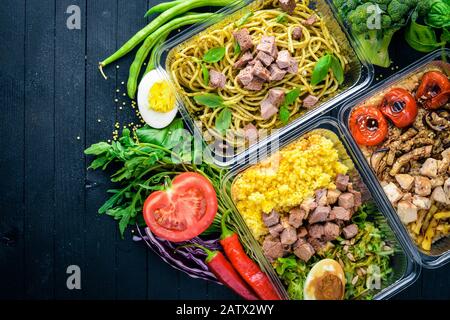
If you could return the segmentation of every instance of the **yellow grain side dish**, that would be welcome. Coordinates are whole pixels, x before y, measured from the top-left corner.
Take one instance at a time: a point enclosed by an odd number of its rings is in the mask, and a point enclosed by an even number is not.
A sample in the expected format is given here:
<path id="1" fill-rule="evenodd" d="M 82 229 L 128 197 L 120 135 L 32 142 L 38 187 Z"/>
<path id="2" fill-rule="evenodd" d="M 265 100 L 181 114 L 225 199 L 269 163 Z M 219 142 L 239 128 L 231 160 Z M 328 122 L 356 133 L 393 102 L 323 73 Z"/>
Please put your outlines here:
<path id="1" fill-rule="evenodd" d="M 318 134 L 313 134 L 308 137 L 297 141 L 284 148 L 264 161 L 246 170 L 237 177 L 232 187 L 231 194 L 237 208 L 256 239 L 266 234 L 268 230 L 263 224 L 262 213 L 267 213 L 274 209 L 280 212 L 286 212 L 292 208 L 301 204 L 304 200 L 313 195 L 315 190 L 322 188 L 335 188 L 334 181 L 337 174 L 347 174 L 348 168 L 340 162 L 338 152 L 330 139 Z"/>

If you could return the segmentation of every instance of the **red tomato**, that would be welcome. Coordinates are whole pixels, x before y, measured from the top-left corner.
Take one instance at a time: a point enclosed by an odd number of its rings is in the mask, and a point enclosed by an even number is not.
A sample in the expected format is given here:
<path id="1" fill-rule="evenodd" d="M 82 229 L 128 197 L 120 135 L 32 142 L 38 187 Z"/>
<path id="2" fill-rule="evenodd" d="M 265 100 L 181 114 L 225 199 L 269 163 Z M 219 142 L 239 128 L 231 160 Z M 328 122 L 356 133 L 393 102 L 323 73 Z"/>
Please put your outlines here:
<path id="1" fill-rule="evenodd" d="M 431 71 L 424 74 L 422 78 L 416 94 L 417 99 L 422 103 L 425 108 L 434 110 L 439 108 L 445 105 L 449 101 L 450 95 L 450 82 L 447 76 L 441 72 L 437 71 Z"/>
<path id="2" fill-rule="evenodd" d="M 154 234 L 166 240 L 177 242 L 187 241 L 197 236 L 206 230 L 212 223 L 218 209 L 217 197 L 213 186 L 209 180 L 199 173 L 183 173 L 175 177 L 170 188 L 164 191 L 158 191 L 154 192 L 146 199 L 143 209 L 144 218 L 147 225 Z"/>
<path id="3" fill-rule="evenodd" d="M 358 106 L 352 112 L 349 122 L 349 127 L 352 135 L 359 145 L 374 146 L 379 144 L 384 141 L 388 134 L 388 123 L 379 109 L 373 106 Z"/>
<path id="4" fill-rule="evenodd" d="M 388 118 L 392 121 L 395 126 L 399 128 L 404 128 L 412 124 L 415 120 L 418 114 L 418 110 L 416 102 L 413 96 L 406 90 L 402 88 L 394 88 L 389 91 L 384 97 L 380 107 L 381 112 Z"/>

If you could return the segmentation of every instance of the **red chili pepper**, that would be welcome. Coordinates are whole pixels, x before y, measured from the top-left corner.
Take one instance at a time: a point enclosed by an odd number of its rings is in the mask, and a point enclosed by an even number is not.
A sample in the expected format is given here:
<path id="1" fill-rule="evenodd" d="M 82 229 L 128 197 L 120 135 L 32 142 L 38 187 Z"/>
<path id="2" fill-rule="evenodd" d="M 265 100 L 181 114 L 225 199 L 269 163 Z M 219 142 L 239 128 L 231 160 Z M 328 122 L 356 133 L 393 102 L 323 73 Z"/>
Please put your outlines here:
<path id="1" fill-rule="evenodd" d="M 445 105 L 449 101 L 450 97 L 450 82 L 447 76 L 441 72 L 437 71 L 431 71 L 424 74 L 421 80 L 421 82 L 416 93 L 417 100 L 427 109 L 431 109 L 432 110 L 437 109 Z"/>
<path id="2" fill-rule="evenodd" d="M 388 123 L 379 109 L 373 106 L 358 106 L 352 112 L 349 122 L 349 128 L 353 137 L 359 145 L 374 146 L 379 144 L 384 141 L 388 134 Z"/>
<path id="3" fill-rule="evenodd" d="M 240 242 L 237 234 L 231 231 L 226 227 L 225 222 L 226 216 L 229 214 L 225 213 L 222 218 L 222 234 L 220 242 L 224 249 L 226 255 L 234 267 L 242 277 L 250 286 L 262 300 L 280 300 L 280 297 L 267 276 L 252 259 L 249 258 L 245 252 Z"/>
<path id="4" fill-rule="evenodd" d="M 204 250 L 207 255 L 207 257 L 205 261 L 208 266 L 210 271 L 217 277 L 219 281 L 228 287 L 243 298 L 247 300 L 258 300 L 258 298 L 252 291 L 248 286 L 246 282 L 243 280 L 223 254 L 219 251 L 213 251 L 206 248 L 197 244 L 191 244 L 194 246 Z"/>
<path id="5" fill-rule="evenodd" d="M 393 88 L 385 95 L 381 104 L 380 109 L 383 114 L 392 121 L 395 126 L 399 128 L 404 128 L 412 124 L 415 120 L 418 114 L 418 110 L 416 102 L 413 96 L 406 90 L 402 88 Z"/>

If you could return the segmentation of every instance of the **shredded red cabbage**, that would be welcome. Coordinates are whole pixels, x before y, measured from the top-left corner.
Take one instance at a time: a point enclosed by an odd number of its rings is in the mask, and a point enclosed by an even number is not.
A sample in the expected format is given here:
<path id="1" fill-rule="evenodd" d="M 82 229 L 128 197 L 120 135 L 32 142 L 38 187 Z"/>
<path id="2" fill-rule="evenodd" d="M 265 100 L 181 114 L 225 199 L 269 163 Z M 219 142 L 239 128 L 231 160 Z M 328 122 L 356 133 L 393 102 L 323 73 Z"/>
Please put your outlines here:
<path id="1" fill-rule="evenodd" d="M 197 278 L 206 280 L 221 284 L 217 279 L 214 274 L 210 272 L 205 262 L 206 256 L 203 250 L 195 247 L 187 247 L 179 248 L 182 246 L 195 243 L 212 250 L 221 250 L 218 238 L 203 239 L 199 237 L 197 237 L 189 241 L 178 243 L 173 243 L 157 237 L 146 227 L 144 230 L 137 228 L 139 235 L 133 237 L 133 241 L 144 241 L 150 249 L 158 255 L 168 264 L 174 268 L 183 272 L 194 278 Z"/>

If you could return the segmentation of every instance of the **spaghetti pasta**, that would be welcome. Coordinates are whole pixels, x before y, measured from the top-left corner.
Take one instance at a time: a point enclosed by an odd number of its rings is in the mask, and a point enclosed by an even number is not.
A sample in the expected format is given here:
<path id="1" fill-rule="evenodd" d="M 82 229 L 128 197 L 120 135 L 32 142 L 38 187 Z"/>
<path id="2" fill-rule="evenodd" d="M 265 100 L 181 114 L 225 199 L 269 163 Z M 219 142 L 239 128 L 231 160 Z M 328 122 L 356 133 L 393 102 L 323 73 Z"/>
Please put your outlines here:
<path id="1" fill-rule="evenodd" d="M 292 15 L 285 14 L 278 6 L 278 0 L 268 0 L 260 2 L 259 6 L 255 8 L 252 15 L 248 15 L 242 25 L 237 26 L 235 22 L 229 19 L 208 29 L 186 43 L 175 52 L 168 61 L 169 69 L 173 80 L 185 103 L 187 110 L 194 119 L 202 122 L 204 130 L 215 136 L 219 135 L 214 129 L 217 118 L 223 108 L 229 108 L 232 112 L 232 119 L 231 128 L 235 133 L 252 123 L 257 129 L 274 129 L 283 125 L 278 116 L 274 115 L 268 119 L 262 118 L 260 109 L 261 103 L 271 88 L 281 88 L 287 92 L 295 88 L 301 88 L 301 94 L 289 108 L 290 119 L 296 118 L 308 110 L 303 107 L 303 99 L 309 95 L 313 95 L 322 100 L 329 98 L 337 93 L 340 84 L 330 71 L 325 80 L 316 86 L 311 86 L 310 81 L 315 64 L 324 54 L 331 53 L 338 58 L 344 70 L 349 62 L 343 54 L 336 40 L 330 33 L 324 21 L 314 10 L 310 8 L 308 0 L 300 1 Z M 265 82 L 261 91 L 248 91 L 237 80 L 238 70 L 233 67 L 234 63 L 239 59 L 240 55 L 236 54 L 233 32 L 244 27 L 248 30 L 254 43 L 259 43 L 263 36 L 274 36 L 278 50 L 287 49 L 299 65 L 298 72 L 294 74 L 287 74 L 281 81 Z M 216 47 L 225 47 L 225 56 L 217 63 L 208 64 L 207 68 L 216 70 L 224 74 L 227 80 L 224 88 L 218 89 L 212 87 L 205 83 L 202 74 L 202 58 L 207 51 Z M 217 93 L 224 101 L 224 106 L 220 108 L 211 108 L 197 104 L 192 97 L 206 93 Z M 292 33 L 295 27 L 299 27 L 303 30 L 301 40 L 293 40 Z M 313 15 L 317 15 L 316 21 L 310 26 L 304 22 Z"/>

